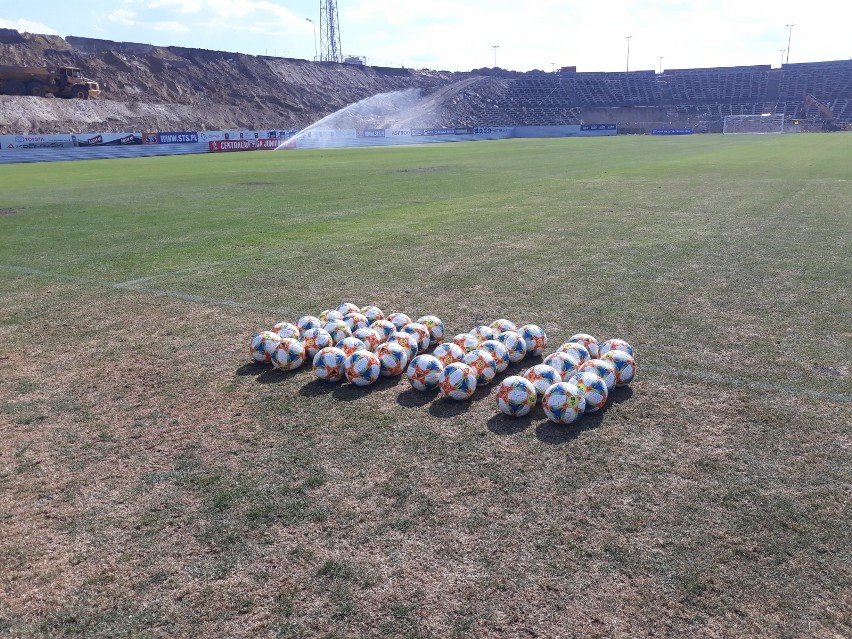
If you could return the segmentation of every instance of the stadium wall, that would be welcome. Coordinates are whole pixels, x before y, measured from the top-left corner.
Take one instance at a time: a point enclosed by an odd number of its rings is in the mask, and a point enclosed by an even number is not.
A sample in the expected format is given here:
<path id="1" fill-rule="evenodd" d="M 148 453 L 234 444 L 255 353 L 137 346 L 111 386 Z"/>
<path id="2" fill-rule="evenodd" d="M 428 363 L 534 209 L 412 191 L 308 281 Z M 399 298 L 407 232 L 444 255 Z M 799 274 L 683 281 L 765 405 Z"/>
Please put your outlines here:
<path id="1" fill-rule="evenodd" d="M 515 138 L 569 137 L 596 137 L 617 135 L 619 129 L 613 124 L 589 124 L 583 125 L 504 127 L 475 127 L 432 129 L 308 129 L 303 132 L 291 130 L 171 132 L 150 132 L 16 135 L 0 136 L 0 164 L 138 157 L 263 150 L 282 148 L 312 149 L 402 145 Z"/>

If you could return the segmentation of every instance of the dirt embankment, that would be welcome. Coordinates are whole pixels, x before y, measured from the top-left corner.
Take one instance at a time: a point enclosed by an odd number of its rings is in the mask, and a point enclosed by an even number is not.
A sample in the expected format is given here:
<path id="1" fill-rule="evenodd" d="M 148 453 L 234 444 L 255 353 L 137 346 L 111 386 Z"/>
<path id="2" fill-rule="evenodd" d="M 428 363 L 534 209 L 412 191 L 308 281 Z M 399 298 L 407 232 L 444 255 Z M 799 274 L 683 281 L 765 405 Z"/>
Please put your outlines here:
<path id="1" fill-rule="evenodd" d="M 0 96 L 0 133 L 83 131 L 260 129 L 267 128 L 302 128 L 347 105 L 376 94 L 416 87 L 428 95 L 440 90 L 441 106 L 411 126 L 460 126 L 472 123 L 480 109 L 494 101 L 502 88 L 501 79 L 482 77 L 471 83 L 471 74 L 360 66 L 204 50 L 80 38 L 20 33 L 0 28 L 0 59 L 6 64 L 79 67 L 85 75 L 99 82 L 103 93 L 100 99 L 85 101 L 48 98 Z"/>

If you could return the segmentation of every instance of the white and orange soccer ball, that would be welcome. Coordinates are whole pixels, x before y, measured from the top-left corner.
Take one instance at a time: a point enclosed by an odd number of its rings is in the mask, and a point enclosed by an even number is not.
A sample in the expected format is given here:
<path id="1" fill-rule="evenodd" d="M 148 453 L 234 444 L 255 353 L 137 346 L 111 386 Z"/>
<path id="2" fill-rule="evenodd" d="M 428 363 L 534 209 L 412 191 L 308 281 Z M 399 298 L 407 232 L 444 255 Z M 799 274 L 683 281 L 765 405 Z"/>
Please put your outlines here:
<path id="1" fill-rule="evenodd" d="M 510 362 L 508 350 L 506 348 L 502 343 L 495 339 L 485 341 L 480 344 L 479 349 L 487 351 L 494 359 L 498 373 L 505 371 Z"/>
<path id="2" fill-rule="evenodd" d="M 407 314 L 400 312 L 392 312 L 385 318 L 389 321 L 394 325 L 397 331 L 401 331 L 403 327 L 412 322 L 411 318 Z"/>
<path id="3" fill-rule="evenodd" d="M 393 342 L 397 343 L 407 350 L 409 357 L 409 361 L 419 353 L 419 344 L 416 336 L 406 332 L 401 331 L 397 331 L 390 336 L 387 341 L 388 343 Z"/>
<path id="4" fill-rule="evenodd" d="M 335 344 L 347 337 L 351 337 L 352 333 L 350 328 L 343 319 L 338 320 L 330 320 L 325 324 L 323 328 L 331 337 Z"/>
<path id="5" fill-rule="evenodd" d="M 509 355 L 510 362 L 516 363 L 522 360 L 527 355 L 526 343 L 517 331 L 507 331 L 497 335 L 497 340 L 505 346 Z"/>
<path id="6" fill-rule="evenodd" d="M 343 320 L 345 314 L 335 309 L 328 309 L 323 311 L 319 314 L 318 319 L 323 323 L 323 327 L 328 321 L 337 320 Z"/>
<path id="7" fill-rule="evenodd" d="M 461 401 L 469 399 L 474 393 L 477 386 L 476 373 L 469 365 L 459 362 L 446 365 L 439 378 L 439 387 L 443 396 L 454 400 Z"/>
<path id="8" fill-rule="evenodd" d="M 358 350 L 368 350 L 364 342 L 354 336 L 350 336 L 344 338 L 334 345 L 342 350 L 343 350 L 347 357 Z"/>
<path id="9" fill-rule="evenodd" d="M 564 352 L 575 358 L 580 364 L 591 359 L 589 351 L 582 343 L 576 342 L 566 342 L 559 346 L 556 352 Z"/>
<path id="10" fill-rule="evenodd" d="M 355 332 L 358 328 L 367 328 L 370 323 L 367 317 L 359 311 L 351 312 L 345 315 L 343 320 L 349 327 L 351 332 Z"/>
<path id="11" fill-rule="evenodd" d="M 542 353 L 546 349 L 547 343 L 547 336 L 543 328 L 534 324 L 527 324 L 520 327 L 517 332 L 522 337 L 525 342 L 527 355 L 536 355 Z"/>
<path id="12" fill-rule="evenodd" d="M 519 417 L 528 414 L 537 402 L 537 393 L 535 388 L 529 380 L 521 376 L 508 376 L 499 383 L 496 393 L 496 400 L 498 408 L 504 414 L 515 417 Z"/>
<path id="13" fill-rule="evenodd" d="M 297 320 L 296 325 L 300 332 L 300 334 L 309 329 L 314 328 L 322 328 L 325 322 L 321 321 L 318 317 L 310 315 L 304 315 Z"/>
<path id="14" fill-rule="evenodd" d="M 543 361 L 543 363 L 552 367 L 558 371 L 563 381 L 567 381 L 572 375 L 578 371 L 580 364 L 571 354 L 564 352 L 556 352 L 547 356 Z"/>
<path id="15" fill-rule="evenodd" d="M 378 307 L 374 305 L 369 305 L 360 309 L 360 311 L 368 320 L 371 324 L 376 321 L 383 320 L 385 316 L 382 310 Z"/>
<path id="16" fill-rule="evenodd" d="M 440 376 L 444 369 L 443 365 L 434 355 L 422 354 L 415 357 L 409 364 L 406 371 L 406 376 L 414 389 L 421 391 L 425 391 L 437 388 L 440 380 Z"/>
<path id="17" fill-rule="evenodd" d="M 568 380 L 568 383 L 575 385 L 583 395 L 586 401 L 586 405 L 585 412 L 595 412 L 599 410 L 606 404 L 608 393 L 606 384 L 602 378 L 594 372 L 587 371 L 577 373 Z"/>
<path id="18" fill-rule="evenodd" d="M 599 355 L 599 351 L 598 342 L 596 338 L 588 334 L 582 333 L 572 335 L 567 342 L 577 342 L 583 344 L 589 352 L 590 359 L 596 359 Z"/>
<path id="19" fill-rule="evenodd" d="M 297 339 L 286 337 L 281 339 L 273 351 L 271 357 L 271 363 L 276 369 L 285 371 L 294 370 L 300 367 L 305 359 L 305 350 L 302 344 Z"/>
<path id="20" fill-rule="evenodd" d="M 477 338 L 477 339 L 480 344 L 484 341 L 496 338 L 499 333 L 489 326 L 483 325 L 477 325 L 467 332 Z"/>
<path id="21" fill-rule="evenodd" d="M 409 351 L 397 342 L 385 342 L 376 347 L 375 353 L 379 359 L 381 367 L 381 375 L 386 377 L 397 376 L 404 372 L 409 361 Z"/>
<path id="22" fill-rule="evenodd" d="M 611 350 L 619 350 L 627 353 L 635 358 L 635 352 L 633 346 L 628 342 L 619 338 L 611 338 L 599 344 L 599 356 L 601 357 Z"/>
<path id="23" fill-rule="evenodd" d="M 430 345 L 434 346 L 438 344 L 442 343 L 445 331 L 445 327 L 443 321 L 435 315 L 424 315 L 417 319 L 416 322 L 425 326 L 429 330 L 430 336 Z"/>
<path id="24" fill-rule="evenodd" d="M 594 358 L 582 363 L 578 369 L 579 372 L 590 371 L 598 374 L 605 383 L 609 392 L 616 384 L 617 377 L 614 362 L 598 358 Z"/>
<path id="25" fill-rule="evenodd" d="M 517 327 L 515 323 L 507 319 L 501 318 L 496 320 L 495 320 L 489 325 L 495 332 L 495 336 L 501 333 L 509 331 L 517 331 Z"/>
<path id="26" fill-rule="evenodd" d="M 453 336 L 452 342 L 461 348 L 467 353 L 478 348 L 480 341 L 477 337 L 469 333 L 463 333 Z"/>
<path id="27" fill-rule="evenodd" d="M 456 362 L 461 362 L 466 354 L 463 348 L 452 342 L 445 342 L 438 345 L 433 352 L 433 355 L 439 359 L 444 366 Z"/>
<path id="28" fill-rule="evenodd" d="M 312 328 L 304 331 L 301 340 L 306 352 L 309 357 L 313 357 L 322 349 L 326 347 L 333 346 L 334 342 L 331 335 L 324 328 Z"/>
<path id="29" fill-rule="evenodd" d="M 278 333 L 280 337 L 285 338 L 285 337 L 299 340 L 301 336 L 301 331 L 297 325 L 285 321 L 277 323 L 273 326 L 272 331 Z"/>
<path id="30" fill-rule="evenodd" d="M 360 312 L 360 307 L 352 302 L 343 302 L 335 309 L 345 317 L 348 314 L 354 312 Z"/>
<path id="31" fill-rule="evenodd" d="M 569 424 L 574 422 L 584 413 L 586 406 L 586 398 L 576 385 L 566 382 L 560 382 L 548 387 L 542 398 L 542 405 L 545 413 L 549 420 L 558 424 Z"/>
<path id="32" fill-rule="evenodd" d="M 429 330 L 425 325 L 416 322 L 412 322 L 402 327 L 402 332 L 408 333 L 417 339 L 419 353 L 425 352 L 428 348 L 430 343 L 431 337 Z"/>
<path id="33" fill-rule="evenodd" d="M 464 357 L 462 361 L 469 366 L 476 372 L 477 378 L 477 386 L 483 386 L 489 384 L 493 380 L 497 373 L 496 361 L 487 350 L 477 349 L 467 353 Z"/>
<path id="34" fill-rule="evenodd" d="M 371 328 L 359 328 L 353 332 L 353 337 L 357 338 L 362 341 L 368 350 L 375 351 L 376 347 L 383 341 L 377 331 Z"/>
<path id="35" fill-rule="evenodd" d="M 536 390 L 538 397 L 542 397 L 547 388 L 552 385 L 562 381 L 559 372 L 550 366 L 543 364 L 538 364 L 531 367 L 524 372 L 523 376 L 531 382 Z"/>
<path id="36" fill-rule="evenodd" d="M 378 333 L 382 342 L 387 341 L 390 336 L 396 331 L 396 327 L 389 321 L 384 319 L 373 321 L 370 328 Z"/>
<path id="37" fill-rule="evenodd" d="M 636 373 L 636 363 L 634 357 L 625 351 L 618 349 L 611 349 L 604 353 L 600 359 L 611 362 L 615 368 L 615 386 L 623 386 L 629 384 L 633 379 Z"/>
<path id="38" fill-rule="evenodd" d="M 272 331 L 263 331 L 253 336 L 250 346 L 250 355 L 253 360 L 260 363 L 270 363 L 271 359 L 272 353 L 281 339 L 280 335 Z"/>
<path id="39" fill-rule="evenodd" d="M 315 354 L 313 361 L 313 373 L 317 379 L 328 382 L 334 382 L 341 381 L 344 376 L 344 367 L 346 358 L 346 354 L 340 349 L 335 347 L 325 347 Z"/>
<path id="40" fill-rule="evenodd" d="M 379 379 L 381 371 L 381 366 L 380 361 L 377 355 L 369 351 L 363 349 L 354 352 L 346 358 L 344 365 L 344 370 L 346 378 L 350 383 L 360 386 L 365 386 L 373 384 Z"/>

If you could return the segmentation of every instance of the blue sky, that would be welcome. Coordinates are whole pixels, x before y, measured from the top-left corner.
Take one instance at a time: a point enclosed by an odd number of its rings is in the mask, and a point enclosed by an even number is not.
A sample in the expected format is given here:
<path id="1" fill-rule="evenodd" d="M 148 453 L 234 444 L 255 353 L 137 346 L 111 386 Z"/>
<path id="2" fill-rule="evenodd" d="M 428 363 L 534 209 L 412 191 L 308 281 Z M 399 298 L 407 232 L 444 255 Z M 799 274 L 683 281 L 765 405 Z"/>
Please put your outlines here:
<path id="1" fill-rule="evenodd" d="M 852 58 L 852 39 L 848 35 L 848 20 L 837 14 L 844 2 L 830 0 L 815 10 L 792 0 L 761 1 L 757 0 L 608 0 L 602 3 L 543 0 L 433 0 L 420 2 L 399 0 L 337 0 L 343 54 L 365 56 L 370 64 L 463 71 L 495 65 L 521 71 L 576 65 L 580 71 L 620 71 L 628 67 L 628 39 L 630 70 L 672 68 L 766 64 L 778 66 L 788 45 L 788 24 L 793 24 L 790 63 Z M 315 51 L 314 25 L 318 30 L 321 0 L 33 0 L 0 0 L 0 26 L 35 32 L 312 59 Z M 832 5 L 837 19 L 829 18 Z"/>

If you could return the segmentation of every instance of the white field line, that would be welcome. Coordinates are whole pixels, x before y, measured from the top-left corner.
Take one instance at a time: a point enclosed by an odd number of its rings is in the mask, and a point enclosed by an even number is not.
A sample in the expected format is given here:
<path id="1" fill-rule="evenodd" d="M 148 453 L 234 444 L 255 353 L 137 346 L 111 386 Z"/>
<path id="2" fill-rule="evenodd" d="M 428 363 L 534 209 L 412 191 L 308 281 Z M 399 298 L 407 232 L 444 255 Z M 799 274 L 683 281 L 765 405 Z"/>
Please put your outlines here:
<path id="1" fill-rule="evenodd" d="M 765 392 L 790 395 L 840 403 L 852 403 L 852 394 L 836 393 L 745 379 L 709 371 L 679 368 L 658 364 L 640 364 L 640 370 L 682 379 L 687 379 L 737 388 L 745 388 Z M 41 277 L 48 279 L 64 280 L 163 297 L 220 307 L 247 309 L 281 316 L 294 314 L 291 309 L 270 307 L 187 293 L 138 287 L 135 283 L 149 281 L 169 274 L 118 283 L 109 283 L 82 277 L 64 275 L 23 267 L 0 264 L 0 269 L 16 273 Z M 192 272 L 207 265 L 202 265 L 194 269 L 186 269 L 172 273 Z"/>
<path id="2" fill-rule="evenodd" d="M 167 278 L 173 276 L 196 272 L 204 269 L 210 267 L 232 264 L 240 262 L 253 260 L 266 255 L 254 255 L 250 256 L 246 256 L 224 260 L 207 262 L 192 267 L 174 270 L 155 275 L 149 276 L 114 284 L 111 285 L 116 288 L 136 288 L 139 284 L 143 284 L 154 280 Z"/>

